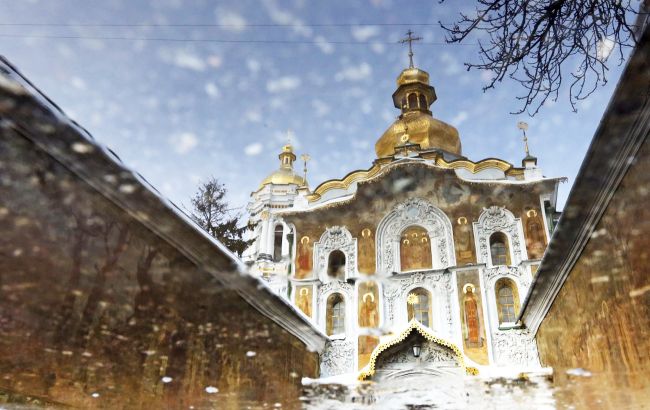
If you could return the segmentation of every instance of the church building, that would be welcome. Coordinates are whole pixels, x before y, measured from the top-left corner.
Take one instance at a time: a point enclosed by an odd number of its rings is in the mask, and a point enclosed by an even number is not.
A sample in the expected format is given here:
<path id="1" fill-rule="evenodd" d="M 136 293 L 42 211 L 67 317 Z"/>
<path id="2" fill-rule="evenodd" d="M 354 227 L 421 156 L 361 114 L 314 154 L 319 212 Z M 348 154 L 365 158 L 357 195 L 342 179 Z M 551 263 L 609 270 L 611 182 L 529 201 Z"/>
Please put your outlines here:
<path id="1" fill-rule="evenodd" d="M 431 108 L 437 98 L 427 72 L 414 66 L 411 53 L 411 65 L 399 74 L 392 102 L 401 114 L 375 142 L 376 157 L 368 169 L 352 171 L 341 179 L 328 180 L 310 190 L 305 176 L 293 166 L 297 158 L 291 145 L 285 145 L 279 155 L 279 168 L 271 173 L 251 195 L 248 211 L 256 225 L 253 244 L 243 256 L 254 274 L 261 276 L 277 294 L 289 300 L 331 339 L 320 357 L 322 377 L 356 373 L 360 379 L 381 379 L 417 374 L 479 373 L 486 366 L 515 366 L 528 369 L 540 365 L 534 339 L 516 320 L 553 230 L 557 190 L 561 179 L 544 177 L 535 157 L 528 154 L 519 167 L 495 157 L 475 162 L 463 156 L 458 129 L 434 117 Z"/>

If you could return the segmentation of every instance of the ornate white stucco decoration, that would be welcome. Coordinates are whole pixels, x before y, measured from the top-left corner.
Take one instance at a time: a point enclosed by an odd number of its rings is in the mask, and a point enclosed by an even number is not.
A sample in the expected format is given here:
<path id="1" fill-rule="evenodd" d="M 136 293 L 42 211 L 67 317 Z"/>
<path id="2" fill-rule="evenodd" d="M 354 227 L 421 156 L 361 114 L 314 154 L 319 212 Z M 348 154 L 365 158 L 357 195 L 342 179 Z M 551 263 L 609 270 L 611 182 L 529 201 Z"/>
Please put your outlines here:
<path id="1" fill-rule="evenodd" d="M 318 241 L 314 243 L 314 259 L 316 268 L 320 279 L 324 282 L 328 282 L 327 268 L 328 258 L 330 253 L 335 250 L 341 250 L 345 255 L 346 260 L 345 271 L 345 275 L 346 279 L 356 276 L 356 271 L 357 239 L 352 237 L 351 233 L 344 227 L 337 226 L 326 229 Z"/>
<path id="2" fill-rule="evenodd" d="M 519 266 L 507 266 L 501 265 L 485 269 L 484 277 L 489 289 L 493 289 L 497 280 L 503 277 L 507 277 L 514 280 L 519 286 L 519 291 L 521 295 L 525 295 L 531 283 L 532 276 L 526 268 Z"/>
<path id="3" fill-rule="evenodd" d="M 536 343 L 534 338 L 527 329 L 511 329 L 509 330 L 499 330 L 494 332 L 492 336 L 492 342 L 495 362 L 499 365 L 509 365 L 507 366 L 517 365 L 525 367 L 535 367 L 540 366 L 539 357 Z"/>
<path id="4" fill-rule="evenodd" d="M 321 377 L 326 377 L 353 372 L 354 370 L 354 354 L 355 350 L 352 342 L 345 340 L 333 340 L 327 344 L 324 351 L 321 356 Z"/>
<path id="5" fill-rule="evenodd" d="M 427 289 L 431 292 L 431 300 L 433 314 L 431 319 L 434 321 L 441 317 L 446 325 L 446 329 L 443 328 L 438 330 L 451 333 L 453 323 L 451 305 L 452 288 L 451 283 L 451 273 L 435 272 L 414 272 L 406 277 L 398 278 L 390 278 L 388 282 L 384 287 L 384 297 L 386 309 L 386 317 L 388 325 L 394 325 L 396 319 L 399 315 L 395 314 L 401 309 L 406 310 L 406 300 L 409 293 L 414 289 L 420 287 Z M 441 308 L 443 311 L 436 311 L 436 307 Z M 403 318 L 404 323 L 408 322 L 408 318 Z"/>
<path id="6" fill-rule="evenodd" d="M 381 220 L 378 226 L 376 239 L 377 247 L 377 265 L 379 272 L 400 272 L 400 259 L 399 250 L 401 234 L 407 228 L 414 225 L 420 226 L 427 230 L 430 239 L 433 269 L 440 269 L 455 265 L 455 256 L 453 245 L 452 227 L 448 218 L 441 210 L 425 200 L 420 198 L 413 198 L 399 204 Z"/>
<path id="7" fill-rule="evenodd" d="M 477 239 L 477 255 L 479 263 L 491 264 L 489 253 L 489 237 L 496 232 L 502 232 L 507 236 L 511 253 L 513 257 L 511 261 L 511 265 L 518 265 L 522 260 L 527 258 L 524 244 L 520 218 L 515 218 L 510 211 L 503 207 L 495 206 L 489 208 L 485 208 L 479 217 L 479 221 L 473 223 L 475 236 Z"/>
<path id="8" fill-rule="evenodd" d="M 348 300 L 352 299 L 354 290 L 353 285 L 344 282 L 338 281 L 331 281 L 320 286 L 318 290 L 319 300 L 324 302 L 326 297 L 334 293 L 340 293 L 349 298 Z"/>
<path id="9" fill-rule="evenodd" d="M 384 355 L 377 359 L 376 366 L 376 372 L 383 370 L 399 370 L 411 368 L 418 366 L 433 367 L 441 366 L 448 367 L 456 367 L 460 368 L 454 353 L 451 349 L 433 342 L 425 340 L 421 347 L 421 352 L 419 358 L 413 357 L 413 349 L 411 345 L 405 345 L 402 349 L 391 355 Z"/>

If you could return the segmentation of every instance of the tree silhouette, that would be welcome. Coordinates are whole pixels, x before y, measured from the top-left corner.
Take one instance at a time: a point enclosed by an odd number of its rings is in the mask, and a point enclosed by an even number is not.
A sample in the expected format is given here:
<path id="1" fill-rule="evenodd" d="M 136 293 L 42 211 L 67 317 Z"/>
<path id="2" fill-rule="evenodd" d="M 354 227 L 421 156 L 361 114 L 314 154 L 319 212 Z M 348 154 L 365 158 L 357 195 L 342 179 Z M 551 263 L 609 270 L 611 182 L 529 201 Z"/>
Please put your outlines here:
<path id="1" fill-rule="evenodd" d="M 227 193 L 226 187 L 215 178 L 212 177 L 201 184 L 195 194 L 191 199 L 191 203 L 192 207 L 191 214 L 192 219 L 212 236 L 221 241 L 226 247 L 240 256 L 245 249 L 252 243 L 252 240 L 247 240 L 243 239 L 244 233 L 253 227 L 249 224 L 240 226 L 240 220 L 241 214 L 237 213 L 233 214 L 225 198 Z"/>

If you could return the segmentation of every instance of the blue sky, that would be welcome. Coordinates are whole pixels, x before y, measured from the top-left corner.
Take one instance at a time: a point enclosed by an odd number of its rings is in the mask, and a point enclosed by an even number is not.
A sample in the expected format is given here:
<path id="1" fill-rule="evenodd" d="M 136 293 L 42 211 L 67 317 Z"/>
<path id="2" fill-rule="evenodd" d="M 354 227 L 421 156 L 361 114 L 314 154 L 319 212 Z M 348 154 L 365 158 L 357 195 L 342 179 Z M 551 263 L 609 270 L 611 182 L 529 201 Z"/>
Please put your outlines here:
<path id="1" fill-rule="evenodd" d="M 283 1 L 264 0 L 231 2 L 166 0 L 144 1 L 31 0 L 1 3 L 0 23 L 62 23 L 76 26 L 0 25 L 0 51 L 64 110 L 174 202 L 185 205 L 201 180 L 213 175 L 227 185 L 233 205 L 242 207 L 261 180 L 278 166 L 277 155 L 291 128 L 298 154 L 306 152 L 312 157 L 308 179 L 312 188 L 326 179 L 340 178 L 352 170 L 369 168 L 375 158 L 374 144 L 398 113 L 391 100 L 397 74 L 408 65 L 407 51 L 397 43 L 409 26 L 312 26 L 308 25 L 373 23 L 392 24 L 432 23 L 428 26 L 410 26 L 429 43 L 443 42 L 444 34 L 436 22 L 452 22 L 460 11 L 471 11 L 473 1 L 414 1 L 406 3 L 393 0 L 309 2 L 305 0 Z M 615 59 L 610 63 L 609 83 L 579 105 L 577 114 L 572 112 L 565 92 L 556 103 L 548 103 L 536 117 L 509 114 L 520 106 L 516 98 L 523 90 L 509 79 L 485 94 L 482 89 L 489 77 L 484 73 L 464 70 L 463 61 L 477 61 L 477 48 L 470 42 L 468 46 L 423 44 L 415 45 L 415 64 L 429 72 L 439 100 L 431 107 L 434 116 L 459 128 L 464 155 L 474 161 L 495 156 L 519 165 L 524 153 L 517 121 L 528 121 L 530 146 L 546 176 L 567 176 L 570 182 L 560 187 L 560 207 L 565 199 L 622 69 Z M 273 40 L 310 42 L 314 44 L 222 43 L 205 40 Z M 223 27 L 178 27 L 173 24 L 217 24 Z M 196 39 L 201 41 L 147 41 L 142 38 Z M 87 24 L 132 24 L 136 27 L 91 26 Z M 134 40 L 110 40 L 105 37 L 141 38 Z M 280 27 L 250 27 L 256 24 L 276 24 Z M 368 44 L 338 44 L 330 42 L 362 42 Z M 45 36 L 88 38 L 41 38 Z"/>

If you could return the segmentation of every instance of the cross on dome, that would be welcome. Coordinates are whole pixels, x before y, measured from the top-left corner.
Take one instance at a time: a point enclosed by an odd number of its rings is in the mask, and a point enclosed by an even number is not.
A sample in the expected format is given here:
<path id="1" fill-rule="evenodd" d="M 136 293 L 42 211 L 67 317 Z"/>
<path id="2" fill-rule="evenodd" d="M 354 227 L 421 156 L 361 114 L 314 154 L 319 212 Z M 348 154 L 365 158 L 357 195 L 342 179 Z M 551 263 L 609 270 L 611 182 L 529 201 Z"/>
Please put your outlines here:
<path id="1" fill-rule="evenodd" d="M 412 44 L 414 41 L 418 41 L 422 40 L 422 37 L 413 37 L 413 32 L 409 29 L 406 34 L 407 34 L 407 37 L 399 41 L 399 43 L 403 44 L 408 43 L 409 47 L 409 68 L 413 68 L 414 67 L 413 58 Z"/>

